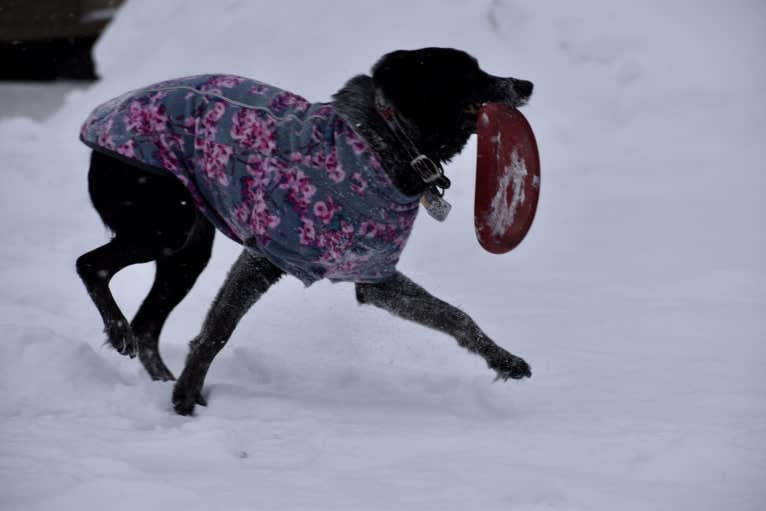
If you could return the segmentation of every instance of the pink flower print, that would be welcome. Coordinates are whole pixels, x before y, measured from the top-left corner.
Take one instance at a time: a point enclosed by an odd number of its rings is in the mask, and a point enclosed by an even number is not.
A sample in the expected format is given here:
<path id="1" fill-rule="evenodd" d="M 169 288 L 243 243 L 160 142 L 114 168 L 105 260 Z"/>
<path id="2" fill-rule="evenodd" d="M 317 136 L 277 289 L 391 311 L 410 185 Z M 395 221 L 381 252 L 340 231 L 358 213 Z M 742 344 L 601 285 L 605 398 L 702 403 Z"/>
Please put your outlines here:
<path id="1" fill-rule="evenodd" d="M 298 190 L 301 195 L 307 200 L 310 200 L 316 192 L 316 188 L 310 181 L 303 173 L 304 172 L 299 171 Z"/>
<path id="2" fill-rule="evenodd" d="M 140 101 L 134 100 L 129 107 L 124 120 L 127 130 L 140 134 L 146 135 L 164 132 L 167 126 L 168 118 L 165 112 L 165 106 L 154 101 L 143 106 Z"/>
<path id="3" fill-rule="evenodd" d="M 310 103 L 302 97 L 287 91 L 283 91 L 272 98 L 271 107 L 275 112 L 280 112 L 291 108 L 297 112 L 304 112 L 308 110 L 310 106 Z"/>
<path id="4" fill-rule="evenodd" d="M 313 116 L 325 118 L 330 116 L 331 115 L 333 111 L 333 107 L 330 105 L 325 105 L 318 108 L 314 111 Z"/>
<path id="5" fill-rule="evenodd" d="M 382 169 L 382 166 L 376 157 L 371 154 L 370 155 L 368 161 L 368 163 L 372 168 L 377 169 Z M 383 174 L 383 177 L 389 185 L 392 185 L 391 181 L 387 174 Z"/>
<path id="6" fill-rule="evenodd" d="M 261 242 L 268 242 L 269 238 L 268 234 L 268 230 L 275 228 L 280 222 L 280 217 L 270 213 L 266 202 L 264 188 L 256 185 L 252 177 L 242 179 L 242 184 L 244 189 L 242 193 L 243 200 L 240 206 L 233 210 L 235 220 L 247 226 L 251 232 L 261 237 Z"/>
<path id="7" fill-rule="evenodd" d="M 242 200 L 248 204 L 252 204 L 256 199 L 256 193 L 263 190 L 263 188 L 260 184 L 260 182 L 257 178 L 249 177 L 243 177 L 240 182 L 241 182 L 241 192 Z"/>
<path id="8" fill-rule="evenodd" d="M 113 150 L 115 146 L 112 136 L 112 131 L 114 115 L 110 115 L 103 128 L 99 134 L 98 141 L 98 145 L 108 149 Z"/>
<path id="9" fill-rule="evenodd" d="M 360 172 L 355 172 L 351 177 L 352 184 L 351 185 L 351 189 L 356 193 L 361 196 L 365 195 L 365 191 L 368 185 L 367 181 L 364 178 Z"/>
<path id="10" fill-rule="evenodd" d="M 344 249 L 347 243 L 343 242 L 349 238 L 341 231 L 328 230 L 322 232 L 317 241 L 317 246 L 323 249 L 323 253 L 319 258 L 324 261 L 332 261 L 339 260 L 342 256 L 345 250 Z"/>
<path id="11" fill-rule="evenodd" d="M 313 156 L 310 154 L 305 154 L 299 151 L 295 151 L 290 154 L 290 163 L 296 163 L 300 165 L 311 166 L 313 162 Z"/>
<path id="12" fill-rule="evenodd" d="M 345 172 L 342 167 L 338 160 L 337 155 L 335 148 L 333 148 L 332 152 L 328 155 L 325 161 L 325 166 L 329 178 L 336 183 L 342 182 L 345 178 Z"/>
<path id="13" fill-rule="evenodd" d="M 172 150 L 175 148 L 182 149 L 183 140 L 181 136 L 176 134 L 169 134 L 160 134 L 158 142 L 159 147 L 166 150 Z"/>
<path id="14" fill-rule="evenodd" d="M 263 95 L 268 89 L 264 84 L 256 82 L 249 90 L 249 93 L 253 95 Z"/>
<path id="15" fill-rule="evenodd" d="M 355 155 L 359 155 L 363 153 L 367 150 L 367 145 L 365 141 L 355 132 L 349 127 L 348 127 L 346 135 L 346 140 L 351 147 Z"/>
<path id="16" fill-rule="evenodd" d="M 226 168 L 233 151 L 232 147 L 219 143 L 208 141 L 203 149 L 201 161 L 202 170 L 209 179 L 215 179 L 221 185 L 226 187 L 229 183 L 228 176 L 226 172 Z"/>
<path id="17" fill-rule="evenodd" d="M 163 148 L 159 148 L 157 152 L 157 157 L 164 168 L 171 171 L 176 172 L 179 168 L 179 161 L 177 157 L 174 152 Z"/>
<path id="18" fill-rule="evenodd" d="M 328 202 L 320 201 L 315 202 L 313 210 L 314 215 L 326 225 L 330 223 L 336 213 L 341 211 L 342 209 L 334 200 L 331 196 L 327 201 Z"/>
<path id="19" fill-rule="evenodd" d="M 375 232 L 374 226 L 375 222 L 371 221 L 366 221 L 361 224 L 359 230 L 359 235 L 366 237 L 373 237 Z"/>
<path id="20" fill-rule="evenodd" d="M 206 85 L 217 87 L 232 88 L 238 86 L 243 80 L 243 78 L 237 76 L 229 75 L 222 75 L 212 78 Z"/>
<path id="21" fill-rule="evenodd" d="M 213 105 L 213 107 L 209 109 L 202 118 L 202 124 L 205 129 L 214 134 L 218 123 L 225 113 L 226 107 L 222 101 L 216 101 Z"/>
<path id="22" fill-rule="evenodd" d="M 215 138 L 218 123 L 223 116 L 226 108 L 224 102 L 218 101 L 213 104 L 213 107 L 208 110 L 196 126 L 195 149 L 204 149 L 208 141 Z"/>
<path id="23" fill-rule="evenodd" d="M 270 183 L 275 171 L 279 168 L 280 164 L 275 158 L 269 157 L 265 157 L 259 154 L 254 154 L 249 156 L 246 164 L 246 168 L 251 178 L 247 178 L 248 185 L 257 188 L 263 188 Z"/>
<path id="24" fill-rule="evenodd" d="M 279 217 L 270 213 L 264 198 L 264 190 L 257 190 L 254 195 L 253 208 L 252 206 L 251 229 L 256 235 L 263 236 L 268 236 L 268 230 L 273 229 L 281 223 Z"/>
<path id="25" fill-rule="evenodd" d="M 135 155 L 135 140 L 131 139 L 117 147 L 118 154 L 122 155 L 129 158 L 133 158 Z"/>
<path id="26" fill-rule="evenodd" d="M 240 202 L 232 211 L 232 218 L 237 222 L 242 225 L 246 225 L 250 216 L 250 210 L 245 202 Z"/>
<path id="27" fill-rule="evenodd" d="M 378 237 L 384 237 L 386 232 L 387 228 L 385 224 L 378 223 L 372 220 L 370 220 L 362 223 L 359 228 L 359 235 L 369 238 Z"/>
<path id="28" fill-rule="evenodd" d="M 342 221 L 340 231 L 331 231 L 322 233 L 317 242 L 317 246 L 323 249 L 320 260 L 328 270 L 327 277 L 342 277 L 356 273 L 361 263 L 369 259 L 370 255 L 363 255 L 355 254 L 349 250 L 352 243 L 354 229 L 352 225 Z"/>
<path id="29" fill-rule="evenodd" d="M 301 218 L 302 225 L 298 227 L 299 237 L 299 241 L 301 245 L 314 245 L 316 240 L 316 233 L 313 220 L 305 217 Z"/>
<path id="30" fill-rule="evenodd" d="M 258 188 L 253 191 L 252 198 L 252 209 L 254 213 L 268 213 L 268 206 L 265 199 L 265 190 L 261 188 Z"/>
<path id="31" fill-rule="evenodd" d="M 312 153 L 311 159 L 311 165 L 315 167 L 322 167 L 325 165 L 326 157 L 325 153 L 321 150 L 317 150 Z"/>
<path id="32" fill-rule="evenodd" d="M 182 139 L 179 135 L 169 134 L 161 134 L 156 142 L 158 149 L 158 156 L 164 168 L 173 171 L 179 170 L 180 162 L 177 156 L 177 150 L 181 149 Z"/>
<path id="33" fill-rule="evenodd" d="M 281 181 L 279 185 L 280 188 L 289 190 L 287 197 L 289 201 L 301 211 L 303 211 L 307 209 L 313 196 L 316 192 L 316 187 L 311 182 L 309 178 L 300 170 L 292 168 L 285 171 L 281 174 Z"/>
<path id="34" fill-rule="evenodd" d="M 345 234 L 352 234 L 354 231 L 354 225 L 348 222 L 342 221 L 341 224 L 341 231 Z"/>
<path id="35" fill-rule="evenodd" d="M 271 181 L 276 169 L 280 168 L 280 164 L 276 159 L 255 154 L 248 158 L 246 166 L 249 175 L 241 179 L 243 200 L 248 204 L 251 210 L 250 225 L 251 230 L 256 234 L 263 237 L 262 242 L 268 241 L 268 230 L 275 228 L 280 222 L 280 218 L 269 211 L 265 198 L 266 194 L 266 187 Z"/>
<path id="36" fill-rule="evenodd" d="M 336 260 L 328 272 L 325 276 L 332 278 L 346 278 L 355 276 L 359 274 L 359 269 L 362 264 L 370 259 L 370 255 L 355 254 L 350 252 L 345 254 L 344 254 L 342 259 Z"/>
<path id="37" fill-rule="evenodd" d="M 231 133 L 231 137 L 239 142 L 242 147 L 256 150 L 265 155 L 270 155 L 276 150 L 276 122 L 271 117 L 263 117 L 255 110 L 243 108 L 239 110 L 233 118 Z"/>
<path id="38" fill-rule="evenodd" d="M 317 144 L 321 144 L 324 138 L 324 136 L 320 129 L 315 125 L 312 128 L 312 138 L 311 136 L 312 142 L 313 142 Z"/>
<path id="39" fill-rule="evenodd" d="M 279 187 L 282 189 L 287 189 L 293 191 L 297 191 L 297 172 L 301 172 L 293 168 L 289 168 L 291 169 L 287 169 L 280 174 L 280 178 Z"/>
<path id="40" fill-rule="evenodd" d="M 193 188 L 190 188 L 190 182 L 189 178 L 185 175 L 181 174 L 176 174 L 176 178 L 179 179 L 184 186 L 185 187 L 191 192 L 192 192 Z"/>

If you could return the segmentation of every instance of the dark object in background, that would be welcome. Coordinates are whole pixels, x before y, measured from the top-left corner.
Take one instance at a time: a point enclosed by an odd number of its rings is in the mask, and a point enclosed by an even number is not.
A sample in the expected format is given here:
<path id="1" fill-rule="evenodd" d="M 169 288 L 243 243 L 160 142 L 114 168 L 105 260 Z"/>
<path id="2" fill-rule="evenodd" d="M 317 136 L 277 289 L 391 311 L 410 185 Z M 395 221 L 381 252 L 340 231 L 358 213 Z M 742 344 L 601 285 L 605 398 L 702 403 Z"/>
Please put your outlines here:
<path id="1" fill-rule="evenodd" d="M 123 0 L 0 0 L 0 80 L 45 80 L 66 79 L 93 80 L 97 79 L 91 53 L 92 47 Z"/>

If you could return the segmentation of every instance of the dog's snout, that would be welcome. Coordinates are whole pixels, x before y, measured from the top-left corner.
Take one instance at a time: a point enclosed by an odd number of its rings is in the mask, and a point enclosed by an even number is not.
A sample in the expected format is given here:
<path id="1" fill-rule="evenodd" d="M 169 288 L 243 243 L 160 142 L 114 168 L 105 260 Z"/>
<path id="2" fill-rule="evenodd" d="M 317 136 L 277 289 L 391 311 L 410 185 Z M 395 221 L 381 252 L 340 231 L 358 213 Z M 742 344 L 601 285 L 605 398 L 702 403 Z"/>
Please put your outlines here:
<path id="1" fill-rule="evenodd" d="M 524 80 L 512 79 L 512 85 L 515 91 L 519 96 L 524 97 L 529 97 L 532 93 L 534 85 L 531 81 Z"/>

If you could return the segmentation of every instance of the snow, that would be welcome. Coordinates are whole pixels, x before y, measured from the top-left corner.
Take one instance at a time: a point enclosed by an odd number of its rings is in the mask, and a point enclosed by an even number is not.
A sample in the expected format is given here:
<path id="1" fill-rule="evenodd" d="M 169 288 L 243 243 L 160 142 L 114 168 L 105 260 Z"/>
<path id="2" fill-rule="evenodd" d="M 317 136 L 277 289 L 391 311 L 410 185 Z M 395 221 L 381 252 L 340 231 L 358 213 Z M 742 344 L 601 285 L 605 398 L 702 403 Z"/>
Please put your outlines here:
<path id="1" fill-rule="evenodd" d="M 532 0 L 333 2 L 164 1 L 129 0 L 98 45 L 96 54 L 103 81 L 88 88 L 74 88 L 58 111 L 42 121 L 38 115 L 45 91 L 27 96 L 27 115 L 19 115 L 22 95 L 1 93 L 0 150 L 3 165 L 0 318 L 0 508 L 10 510 L 89 509 L 286 509 L 757 510 L 766 496 L 766 411 L 764 285 L 764 158 L 766 7 L 761 1 L 536 2 Z M 175 76 L 225 71 L 264 80 L 315 100 L 326 100 L 349 76 L 366 70 L 385 51 L 429 45 L 456 46 L 475 54 L 487 71 L 535 81 L 535 95 L 524 110 L 540 146 L 543 185 L 535 223 L 523 244 L 503 257 L 484 253 L 473 236 L 474 142 L 446 169 L 454 184 L 447 197 L 455 211 L 444 225 L 421 215 L 399 267 L 429 290 L 468 311 L 497 342 L 531 362 L 534 377 L 524 382 L 495 383 L 481 360 L 462 351 L 453 340 L 355 303 L 352 285 L 321 283 L 305 291 L 296 279 L 282 281 L 246 316 L 206 380 L 210 406 L 189 419 L 170 412 L 171 384 L 150 382 L 137 363 L 103 347 L 100 321 L 73 269 L 75 257 L 108 239 L 87 199 L 87 150 L 77 140 L 79 124 L 94 105 L 129 89 Z M 178 375 L 187 347 L 239 247 L 219 235 L 211 264 L 167 324 L 161 346 L 167 364 Z M 127 313 L 133 312 L 151 284 L 152 266 L 139 266 L 119 274 L 112 287 Z"/>
<path id="2" fill-rule="evenodd" d="M 497 190 L 490 203 L 489 226 L 493 235 L 498 236 L 502 235 L 514 222 L 518 207 L 525 202 L 525 179 L 528 173 L 524 160 L 519 155 L 516 147 L 511 151 L 511 164 L 506 166 L 498 181 Z M 508 202 L 508 188 L 513 182 L 511 202 Z"/>

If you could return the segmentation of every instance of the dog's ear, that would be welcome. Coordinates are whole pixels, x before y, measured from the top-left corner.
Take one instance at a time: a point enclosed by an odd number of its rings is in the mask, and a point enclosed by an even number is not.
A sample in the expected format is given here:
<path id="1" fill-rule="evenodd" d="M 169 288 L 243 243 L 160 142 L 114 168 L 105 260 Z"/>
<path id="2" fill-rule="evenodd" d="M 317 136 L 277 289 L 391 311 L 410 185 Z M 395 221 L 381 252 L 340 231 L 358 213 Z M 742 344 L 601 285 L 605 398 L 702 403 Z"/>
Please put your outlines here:
<path id="1" fill-rule="evenodd" d="M 385 55 L 372 67 L 372 76 L 375 86 L 380 89 L 386 99 L 391 102 L 394 107 L 406 116 L 413 114 L 419 108 L 426 106 L 429 102 L 428 94 L 430 74 L 427 69 L 427 65 L 421 55 L 414 51 L 398 50 Z"/>

